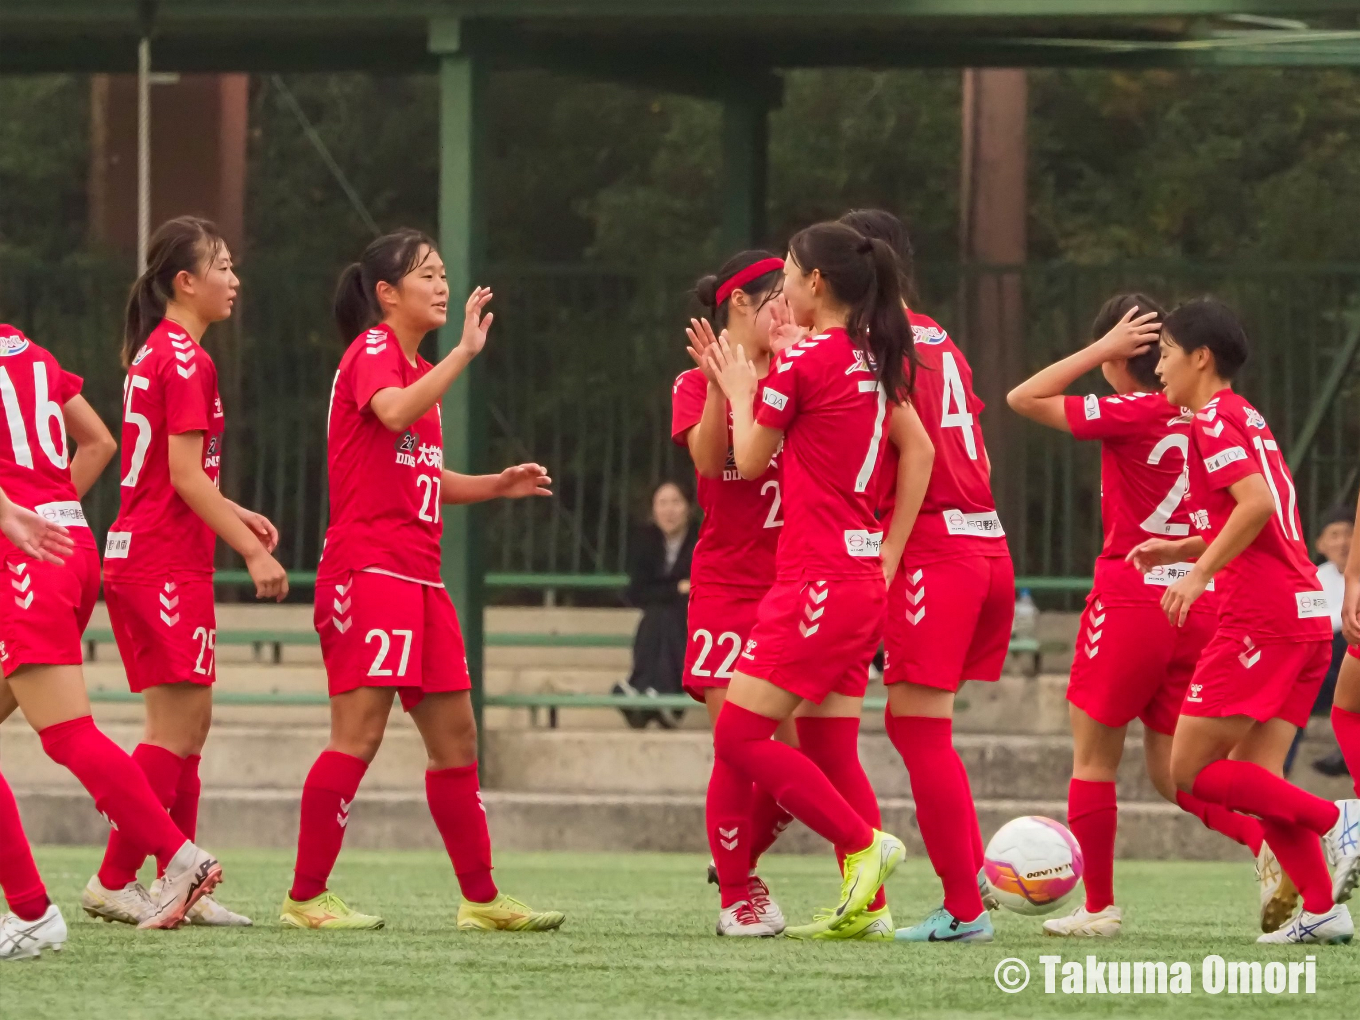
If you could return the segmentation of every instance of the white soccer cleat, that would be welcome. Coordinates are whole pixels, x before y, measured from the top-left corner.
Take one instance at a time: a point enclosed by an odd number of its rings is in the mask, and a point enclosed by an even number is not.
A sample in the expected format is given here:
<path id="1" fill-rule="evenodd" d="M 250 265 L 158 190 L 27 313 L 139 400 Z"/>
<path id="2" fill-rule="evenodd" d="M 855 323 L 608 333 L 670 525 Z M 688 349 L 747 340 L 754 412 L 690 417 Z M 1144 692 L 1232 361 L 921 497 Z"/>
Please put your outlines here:
<path id="1" fill-rule="evenodd" d="M 745 937 L 773 937 L 779 933 L 759 917 L 750 901 L 741 901 L 722 910 L 716 928 L 716 934 L 720 936 Z"/>
<path id="2" fill-rule="evenodd" d="M 997 910 L 1001 904 L 986 877 L 985 869 L 980 867 L 977 877 L 979 894 L 985 909 L 989 911 Z"/>
<path id="3" fill-rule="evenodd" d="M 1078 906 L 1071 914 L 1044 921 L 1042 926 L 1044 934 L 1049 936 L 1089 938 L 1112 938 L 1120 935 L 1122 924 L 1122 911 L 1118 906 L 1110 905 L 1097 912 L 1087 911 L 1084 906 Z"/>
<path id="4" fill-rule="evenodd" d="M 769 889 L 766 883 L 753 873 L 748 880 L 748 892 L 751 904 L 758 918 L 776 934 L 783 932 L 786 926 L 786 919 L 777 903 L 771 898 Z"/>
<path id="5" fill-rule="evenodd" d="M 1347 907 L 1343 904 L 1336 904 L 1328 912 L 1315 914 L 1302 910 L 1287 924 L 1277 930 L 1258 937 L 1257 943 L 1294 944 L 1346 944 L 1352 941 L 1354 930 L 1353 923 Z"/>
<path id="6" fill-rule="evenodd" d="M 154 906 L 147 889 L 135 880 L 119 890 L 105 889 L 97 875 L 90 879 L 81 896 L 81 907 L 90 917 L 106 921 L 137 925 L 152 913 Z"/>
<path id="7" fill-rule="evenodd" d="M 0 917 L 0 961 L 10 961 L 37 958 L 43 949 L 61 950 L 67 940 L 68 930 L 58 906 L 50 903 L 43 916 L 35 921 L 25 921 L 12 914 L 6 914 Z"/>
<path id="8" fill-rule="evenodd" d="M 222 868 L 218 861 L 205 851 L 187 840 L 171 859 L 160 882 L 159 896 L 153 901 L 152 912 L 137 925 L 142 929 L 172 929 L 180 926 L 188 913 L 202 896 L 209 895 L 221 880 Z"/>
<path id="9" fill-rule="evenodd" d="M 211 895 L 203 895 L 185 915 L 185 922 L 192 926 L 235 927 L 253 926 L 250 918 L 232 911 L 218 903 Z M 152 901 L 158 901 L 163 880 L 157 879 L 151 887 L 150 894 Z"/>
<path id="10" fill-rule="evenodd" d="M 1333 881 L 1333 899 L 1335 903 L 1343 903 L 1350 899 L 1356 886 L 1360 881 L 1360 800 L 1347 799 L 1335 801 L 1339 811 L 1338 820 L 1323 838 L 1323 846 Z"/>
<path id="11" fill-rule="evenodd" d="M 1274 932 L 1287 922 L 1294 913 L 1299 899 L 1299 893 L 1292 880 L 1283 870 L 1272 850 L 1263 842 L 1256 858 L 1256 875 L 1259 885 L 1260 928 L 1264 933 Z"/>

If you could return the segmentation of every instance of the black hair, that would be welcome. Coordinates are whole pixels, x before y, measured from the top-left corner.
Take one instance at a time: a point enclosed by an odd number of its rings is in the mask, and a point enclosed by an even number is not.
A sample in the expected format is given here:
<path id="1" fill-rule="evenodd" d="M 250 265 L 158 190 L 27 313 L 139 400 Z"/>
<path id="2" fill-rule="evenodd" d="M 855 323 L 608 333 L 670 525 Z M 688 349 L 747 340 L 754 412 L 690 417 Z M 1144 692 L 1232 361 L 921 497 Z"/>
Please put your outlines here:
<path id="1" fill-rule="evenodd" d="M 907 229 L 899 217 L 884 209 L 853 209 L 841 216 L 839 221 L 853 228 L 865 237 L 881 239 L 892 248 L 899 261 L 900 288 L 904 299 L 910 304 L 915 296 L 914 251 Z"/>
<path id="2" fill-rule="evenodd" d="M 1208 349 L 1213 357 L 1216 374 L 1223 379 L 1231 381 L 1247 360 L 1249 353 L 1249 342 L 1243 326 L 1234 311 L 1226 304 L 1211 297 L 1204 297 L 1181 304 L 1163 320 L 1163 333 L 1187 353 L 1202 348 Z"/>
<path id="3" fill-rule="evenodd" d="M 872 358 L 876 375 L 891 402 L 900 403 L 910 395 L 915 380 L 916 368 L 912 329 L 902 309 L 898 259 L 892 248 L 883 240 L 866 237 L 844 223 L 828 221 L 803 229 L 790 240 L 789 251 L 796 265 L 806 274 L 818 270 L 838 300 L 851 307 L 846 327 L 852 341 Z"/>
<path id="4" fill-rule="evenodd" d="M 153 330 L 165 315 L 168 303 L 174 296 L 173 280 L 181 271 L 197 274 L 212 262 L 225 242 L 217 228 L 211 221 L 196 216 L 184 216 L 165 221 L 149 239 L 146 268 L 132 285 L 125 311 L 122 347 L 122 364 L 129 367 Z"/>
<path id="5" fill-rule="evenodd" d="M 717 293 L 720 287 L 743 270 L 760 261 L 780 257 L 772 252 L 763 250 L 747 250 L 738 253 L 727 260 L 715 274 L 706 275 L 697 280 L 694 287 L 695 298 L 703 305 L 714 328 L 719 331 L 727 326 L 730 307 L 730 295 L 721 302 L 717 302 Z M 758 298 L 757 311 L 781 292 L 783 279 L 782 268 L 776 268 L 736 288 L 753 298 Z"/>
<path id="6" fill-rule="evenodd" d="M 1091 328 L 1091 340 L 1098 340 L 1114 328 L 1131 308 L 1137 307 L 1137 317 L 1153 311 L 1159 321 L 1165 320 L 1167 313 L 1163 306 L 1153 298 L 1142 292 L 1119 293 L 1106 301 L 1097 314 Z M 1138 383 L 1148 388 L 1149 393 L 1162 391 L 1162 384 L 1155 371 L 1160 355 L 1158 344 L 1153 342 L 1147 350 L 1128 359 L 1127 366 L 1130 373 Z"/>
<path id="7" fill-rule="evenodd" d="M 421 249 L 436 250 L 435 242 L 422 232 L 408 228 L 402 228 L 377 238 L 367 246 L 358 262 L 352 263 L 341 272 L 334 297 L 333 312 L 342 339 L 347 342 L 382 321 L 382 311 L 376 296 L 376 286 L 380 281 L 396 286 L 421 263 Z"/>

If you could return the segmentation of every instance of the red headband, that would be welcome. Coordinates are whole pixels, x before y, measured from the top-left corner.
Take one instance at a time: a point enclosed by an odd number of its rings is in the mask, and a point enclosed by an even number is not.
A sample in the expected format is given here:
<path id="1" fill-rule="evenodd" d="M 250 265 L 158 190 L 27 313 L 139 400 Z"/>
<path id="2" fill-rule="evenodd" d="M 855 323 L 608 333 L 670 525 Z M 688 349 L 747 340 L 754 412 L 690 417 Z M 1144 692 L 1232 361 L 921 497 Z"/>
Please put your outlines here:
<path id="1" fill-rule="evenodd" d="M 777 270 L 782 271 L 785 261 L 781 258 L 773 257 L 760 260 L 744 268 L 720 285 L 716 291 L 715 306 L 721 304 L 728 299 L 733 291 L 741 288 L 746 284 L 762 276 Z"/>

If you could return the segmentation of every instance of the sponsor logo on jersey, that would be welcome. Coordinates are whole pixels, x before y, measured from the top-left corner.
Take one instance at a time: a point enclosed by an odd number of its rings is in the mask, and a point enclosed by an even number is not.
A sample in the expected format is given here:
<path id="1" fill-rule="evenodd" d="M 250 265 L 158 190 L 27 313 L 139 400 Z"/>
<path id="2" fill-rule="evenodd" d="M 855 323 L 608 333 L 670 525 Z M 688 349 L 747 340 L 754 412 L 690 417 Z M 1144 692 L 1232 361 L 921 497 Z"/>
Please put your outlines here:
<path id="1" fill-rule="evenodd" d="M 938 345 L 948 339 L 948 335 L 943 328 L 936 326 L 929 327 L 917 325 L 912 327 L 915 344 Z"/>
<path id="2" fill-rule="evenodd" d="M 131 363 L 132 368 L 139 365 L 145 358 L 151 354 L 153 349 L 148 345 L 144 345 L 135 356 Z"/>
<path id="3" fill-rule="evenodd" d="M 109 531 L 106 536 L 105 559 L 116 558 L 127 558 L 129 553 L 132 532 L 119 532 Z"/>
<path id="4" fill-rule="evenodd" d="M 855 348 L 852 353 L 855 360 L 850 367 L 846 369 L 844 374 L 848 375 L 858 372 L 873 372 L 874 360 L 863 351 Z"/>
<path id="5" fill-rule="evenodd" d="M 442 447 L 432 444 L 422 444 L 419 448 L 416 461 L 421 465 L 442 468 Z"/>
<path id="6" fill-rule="evenodd" d="M 1209 516 L 1206 510 L 1200 509 L 1190 512 L 1190 518 L 1191 522 L 1197 530 L 1204 531 L 1209 530 L 1210 526 Z"/>
<path id="7" fill-rule="evenodd" d="M 762 399 L 765 404 L 775 409 L 780 411 L 784 410 L 787 405 L 789 397 L 767 386 L 764 391 Z"/>
<path id="8" fill-rule="evenodd" d="M 1094 394 L 1088 394 L 1084 399 L 1084 411 L 1085 419 L 1089 421 L 1099 419 L 1101 415 L 1100 399 Z"/>
<path id="9" fill-rule="evenodd" d="M 28 348 L 29 342 L 26 337 L 18 334 L 11 334 L 4 336 L 0 336 L 0 357 L 7 357 L 19 354 Z"/>
<path id="10" fill-rule="evenodd" d="M 871 532 L 861 529 L 844 531 L 844 540 L 848 555 L 858 558 L 868 558 L 880 556 L 882 532 Z"/>
<path id="11" fill-rule="evenodd" d="M 1247 454 L 1241 446 L 1235 446 L 1224 450 L 1204 460 L 1206 470 L 1211 473 L 1238 461 L 1247 460 Z"/>
<path id="12" fill-rule="evenodd" d="M 1266 427 L 1266 422 L 1262 415 L 1254 408 L 1249 406 L 1244 409 L 1246 425 L 1263 431 Z"/>
<path id="13" fill-rule="evenodd" d="M 942 512 L 947 533 L 954 536 L 999 537 L 1005 536 L 997 511 L 965 513 L 957 509 L 950 509 Z"/>
<path id="14" fill-rule="evenodd" d="M 395 445 L 396 450 L 395 461 L 399 466 L 416 467 L 415 453 L 419 440 L 418 434 L 409 429 L 399 437 Z"/>
<path id="15" fill-rule="evenodd" d="M 219 437 L 212 435 L 205 449 L 204 464 L 205 470 L 220 467 L 221 456 L 219 446 Z"/>
<path id="16" fill-rule="evenodd" d="M 217 418 L 224 417 L 224 413 L 220 395 L 215 397 L 214 411 L 213 416 Z"/>
<path id="17" fill-rule="evenodd" d="M 1321 591 L 1295 593 L 1299 619 L 1325 618 L 1330 616 L 1330 611 L 1326 593 Z"/>
<path id="18" fill-rule="evenodd" d="M 1144 584 L 1157 586 L 1168 587 L 1187 576 L 1193 568 L 1193 564 L 1183 562 L 1166 565 L 1155 566 L 1144 575 Z M 1205 591 L 1215 591 L 1214 582 L 1211 578 L 1206 587 Z"/>

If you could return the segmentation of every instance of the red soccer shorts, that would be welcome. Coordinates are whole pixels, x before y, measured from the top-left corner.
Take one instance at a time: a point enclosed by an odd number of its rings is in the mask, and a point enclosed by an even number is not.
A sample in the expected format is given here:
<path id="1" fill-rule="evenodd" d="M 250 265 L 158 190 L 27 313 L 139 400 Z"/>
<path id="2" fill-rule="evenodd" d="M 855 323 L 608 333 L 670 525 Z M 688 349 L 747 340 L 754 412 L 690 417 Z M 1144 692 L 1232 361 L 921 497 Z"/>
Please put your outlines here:
<path id="1" fill-rule="evenodd" d="M 215 643 L 216 627 L 213 583 L 208 576 L 179 581 L 167 580 L 160 584 L 119 581 L 105 581 L 104 596 L 114 634 L 132 692 L 139 693 L 152 686 L 175 683 L 213 684 L 215 680 Z"/>
<path id="2" fill-rule="evenodd" d="M 397 687 L 404 708 L 409 712 L 429 693 L 464 691 L 471 687 L 463 639 L 455 610 L 446 589 L 377 573 L 361 571 L 317 584 L 313 623 L 319 634 L 331 697 L 363 687 Z"/>
<path id="3" fill-rule="evenodd" d="M 1207 611 L 1192 612 L 1183 628 L 1173 627 L 1158 603 L 1105 606 L 1093 595 L 1083 613 L 1066 699 L 1098 722 L 1110 727 L 1123 727 L 1136 717 L 1155 732 L 1173 734 L 1185 695 L 1204 648 L 1217 630 L 1217 614 Z"/>
<path id="4" fill-rule="evenodd" d="M 884 633 L 885 655 L 885 684 L 905 682 L 955 692 L 965 680 L 995 681 L 1000 678 L 1009 647 L 1015 602 L 1014 569 L 1010 556 L 989 557 L 970 555 L 918 565 L 902 561 L 889 592 Z"/>
<path id="5" fill-rule="evenodd" d="M 1181 710 L 1182 715 L 1212 717 L 1246 715 L 1260 722 L 1279 717 L 1298 727 L 1305 726 L 1330 662 L 1331 642 L 1327 640 L 1254 644 L 1249 637 L 1230 636 L 1217 633 L 1207 644 L 1189 685 Z"/>
<path id="6" fill-rule="evenodd" d="M 688 641 L 684 664 L 683 689 L 697 701 L 704 701 L 706 688 L 724 688 L 728 686 L 739 656 L 754 626 L 763 592 L 753 596 L 729 589 L 705 587 L 691 589 L 688 606 Z"/>
<path id="7" fill-rule="evenodd" d="M 776 582 L 758 606 L 757 618 L 737 668 L 739 672 L 762 679 L 812 702 L 820 703 L 830 692 L 858 698 L 866 693 L 868 667 L 879 644 L 886 593 L 881 577 L 864 579 L 805 582 Z"/>
<path id="8" fill-rule="evenodd" d="M 79 664 L 83 661 L 82 634 L 90 618 L 99 590 L 100 566 L 98 552 L 91 546 L 77 548 L 61 566 L 33 559 L 14 549 L 5 559 L 10 590 L 0 596 L 0 667 L 6 677 L 25 665 L 58 665 Z"/>

